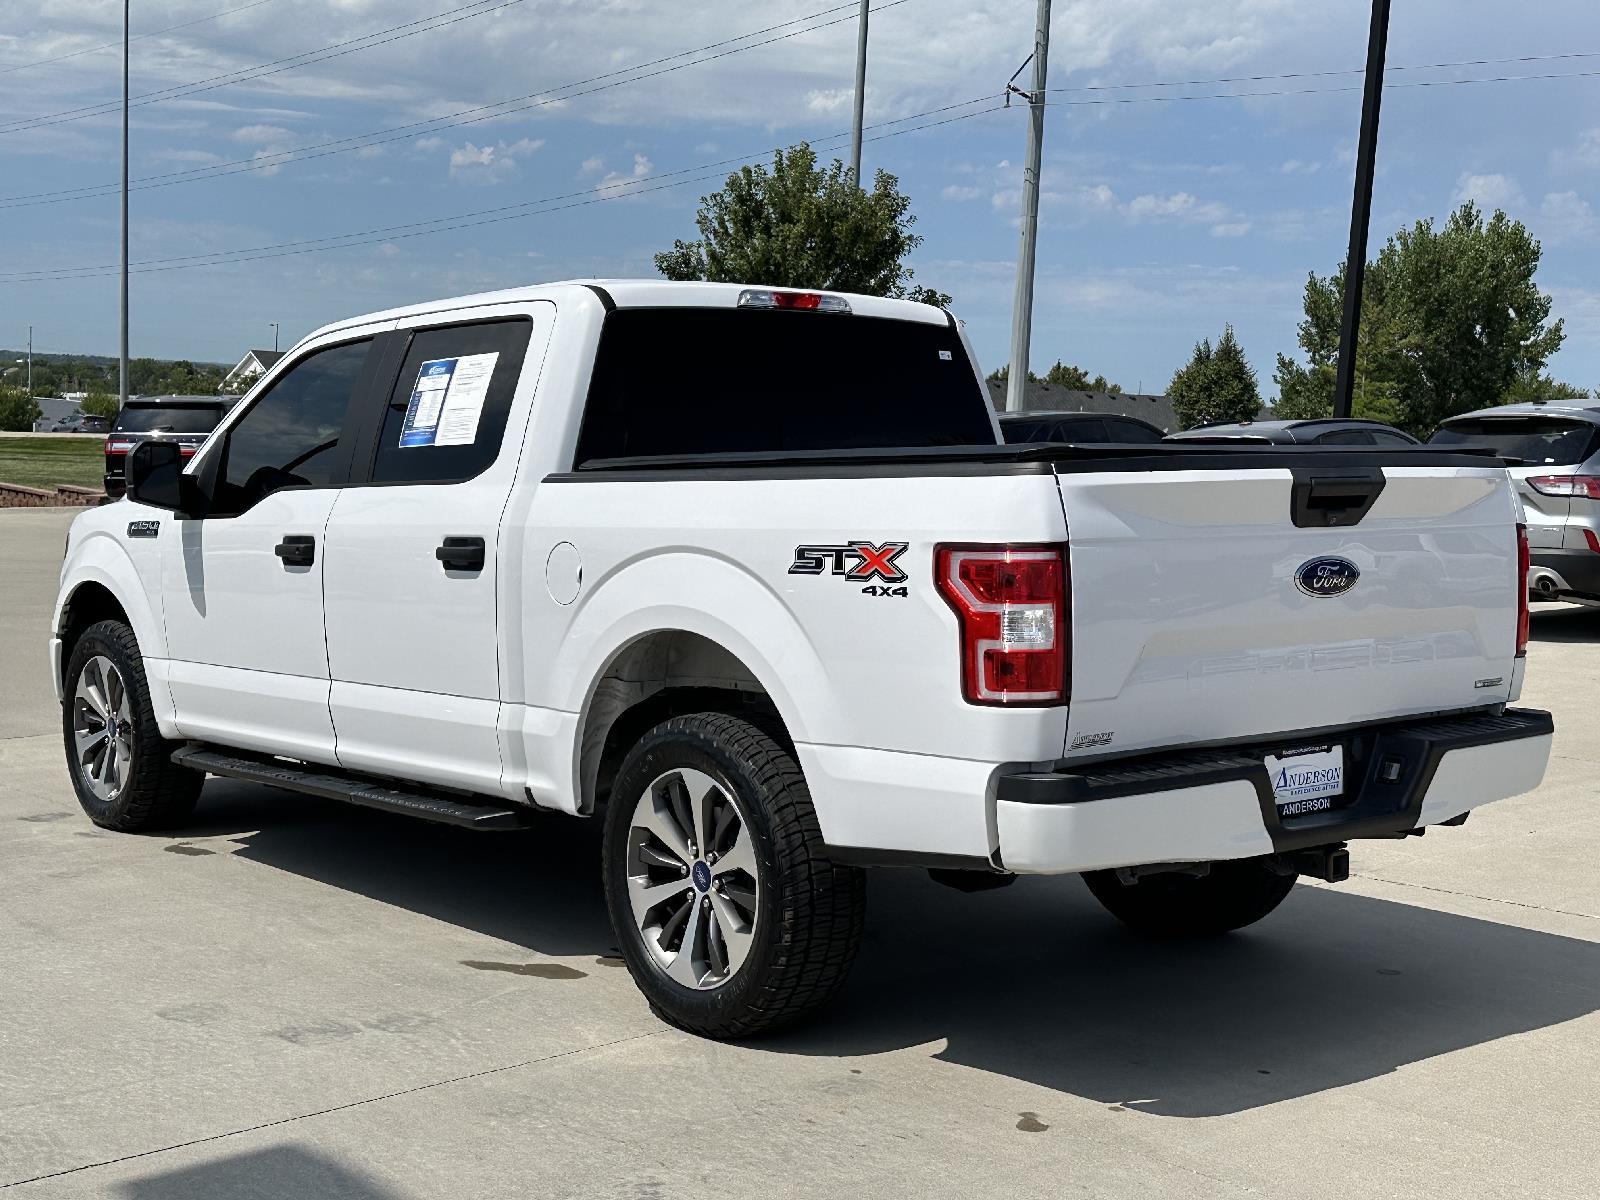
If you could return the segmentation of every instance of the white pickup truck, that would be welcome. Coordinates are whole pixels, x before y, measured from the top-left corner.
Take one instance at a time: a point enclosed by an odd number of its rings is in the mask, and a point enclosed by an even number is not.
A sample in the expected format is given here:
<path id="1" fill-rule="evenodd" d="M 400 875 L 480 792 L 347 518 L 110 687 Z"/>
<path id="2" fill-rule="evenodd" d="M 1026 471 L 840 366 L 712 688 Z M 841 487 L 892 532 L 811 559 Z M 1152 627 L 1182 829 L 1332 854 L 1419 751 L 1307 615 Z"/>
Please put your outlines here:
<path id="1" fill-rule="evenodd" d="M 603 282 L 531 287 L 384 312 L 318 330 L 267 373 L 190 461 L 158 442 L 132 456 L 128 499 L 83 514 L 70 531 L 49 648 L 73 787 L 94 823 L 131 832 L 181 825 L 209 775 L 236 777 L 477 829 L 539 828 L 543 813 L 604 816 L 602 869 L 613 925 L 634 979 L 666 1021 L 719 1038 L 770 1030 L 821 1004 L 844 980 L 862 932 L 865 864 L 919 865 L 961 888 L 1008 884 L 1019 874 L 1082 872 L 1106 909 L 1156 935 L 1222 933 L 1270 913 L 1302 875 L 1343 879 L 1350 839 L 1405 836 L 1538 786 L 1551 748 L 1550 715 L 1515 708 L 1524 669 L 1527 553 L 1517 501 L 1501 461 L 1459 449 L 1003 445 L 961 326 L 942 309 L 888 299 L 707 284 Z"/>

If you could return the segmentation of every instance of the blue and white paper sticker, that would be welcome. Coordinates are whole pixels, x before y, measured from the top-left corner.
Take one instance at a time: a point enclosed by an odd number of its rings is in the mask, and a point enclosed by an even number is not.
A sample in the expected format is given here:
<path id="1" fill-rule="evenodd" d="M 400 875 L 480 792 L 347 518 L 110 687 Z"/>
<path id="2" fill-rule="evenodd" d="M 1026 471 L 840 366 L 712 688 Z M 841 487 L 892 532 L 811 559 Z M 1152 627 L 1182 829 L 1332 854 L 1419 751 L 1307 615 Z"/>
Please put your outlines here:
<path id="1" fill-rule="evenodd" d="M 421 363 L 398 440 L 401 448 L 432 446 L 469 445 L 474 442 L 487 392 L 498 357 L 498 352 L 429 361 Z"/>

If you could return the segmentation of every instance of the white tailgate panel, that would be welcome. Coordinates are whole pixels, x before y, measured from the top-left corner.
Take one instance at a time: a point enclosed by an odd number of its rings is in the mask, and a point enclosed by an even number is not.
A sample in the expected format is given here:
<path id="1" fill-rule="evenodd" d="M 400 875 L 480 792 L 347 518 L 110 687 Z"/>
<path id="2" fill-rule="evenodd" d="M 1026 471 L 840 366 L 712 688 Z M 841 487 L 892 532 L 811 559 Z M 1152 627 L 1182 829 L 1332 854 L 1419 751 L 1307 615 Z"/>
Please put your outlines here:
<path id="1" fill-rule="evenodd" d="M 1486 469 L 1386 468 L 1387 486 L 1363 521 L 1351 528 L 1297 528 L 1291 523 L 1289 470 L 1061 475 L 1072 559 L 1074 659 L 1068 742 L 1087 741 L 1076 753 L 1096 755 L 1251 737 L 1505 702 L 1512 684 L 1516 594 L 1515 503 L 1503 474 Z M 1343 595 L 1312 597 L 1296 588 L 1296 570 L 1307 561 L 1327 554 L 1346 558 L 1361 571 L 1357 584 Z"/>

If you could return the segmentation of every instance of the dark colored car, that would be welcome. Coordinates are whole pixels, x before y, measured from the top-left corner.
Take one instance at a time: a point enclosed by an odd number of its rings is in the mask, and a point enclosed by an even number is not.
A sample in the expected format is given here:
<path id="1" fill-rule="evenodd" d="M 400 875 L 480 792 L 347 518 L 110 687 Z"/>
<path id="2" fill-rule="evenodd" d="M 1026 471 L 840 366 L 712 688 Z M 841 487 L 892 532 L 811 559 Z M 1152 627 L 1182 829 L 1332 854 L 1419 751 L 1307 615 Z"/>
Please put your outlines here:
<path id="1" fill-rule="evenodd" d="M 114 499 L 123 495 L 126 489 L 125 469 L 128 456 L 143 441 L 155 439 L 177 441 L 185 458 L 192 457 L 234 401 L 234 397 L 197 396 L 131 397 L 110 425 L 105 445 L 105 465 L 104 484 L 107 496 Z M 86 422 L 105 418 L 85 418 Z"/>
<path id="2" fill-rule="evenodd" d="M 80 415 L 70 431 L 79 433 L 100 434 L 109 433 L 113 427 L 112 419 L 103 416 L 93 415 Z"/>
<path id="3" fill-rule="evenodd" d="M 1418 440 L 1400 430 L 1376 421 L 1352 418 L 1329 418 L 1300 420 L 1274 420 L 1206 425 L 1171 435 L 1173 440 L 1188 440 L 1298 445 L 1329 445 L 1394 447 L 1420 444 Z"/>
<path id="4" fill-rule="evenodd" d="M 999 421 L 1005 442 L 1011 444 L 1046 442 L 1085 444 L 1135 444 L 1160 442 L 1165 436 L 1161 429 L 1140 419 L 1114 414 L 1078 412 L 1019 412 L 1000 414 Z"/>

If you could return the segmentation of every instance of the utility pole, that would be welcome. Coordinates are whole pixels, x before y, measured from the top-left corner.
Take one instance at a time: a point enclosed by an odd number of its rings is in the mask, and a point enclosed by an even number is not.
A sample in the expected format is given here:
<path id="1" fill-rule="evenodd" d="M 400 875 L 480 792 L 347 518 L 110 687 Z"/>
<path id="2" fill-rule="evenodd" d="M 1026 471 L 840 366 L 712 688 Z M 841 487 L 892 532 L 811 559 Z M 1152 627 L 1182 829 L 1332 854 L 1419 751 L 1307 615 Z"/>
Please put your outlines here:
<path id="1" fill-rule="evenodd" d="M 862 133 L 863 129 L 869 11 L 870 0 L 861 0 L 858 27 L 858 40 L 856 65 L 851 160 L 852 178 L 857 187 L 861 187 Z"/>
<path id="2" fill-rule="evenodd" d="M 1375 170 L 1375 158 L 1385 69 L 1390 7 L 1390 0 L 1373 0 L 1362 114 L 1357 155 L 1356 172 L 1349 245 L 1346 266 L 1344 300 L 1333 411 L 1335 418 L 1352 416 L 1354 382 Z"/>
<path id="3" fill-rule="evenodd" d="M 124 0 L 123 93 L 122 120 L 121 209 L 119 373 L 119 402 L 122 407 L 127 404 L 129 395 L 129 193 L 129 118 L 130 0 Z"/>
<path id="4" fill-rule="evenodd" d="M 27 392 L 31 399 L 33 395 L 32 369 L 33 347 L 33 328 L 30 323 L 28 330 L 27 380 Z"/>
<path id="5" fill-rule="evenodd" d="M 1005 407 L 1007 411 L 1020 411 L 1024 406 L 1029 365 L 1038 219 L 1038 211 L 1047 79 L 1047 60 L 1052 0 L 1039 0 L 1032 63 L 1031 89 L 1026 95 L 1031 106 L 1022 192 L 1021 242 L 1015 293 L 1010 363 Z"/>

